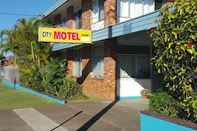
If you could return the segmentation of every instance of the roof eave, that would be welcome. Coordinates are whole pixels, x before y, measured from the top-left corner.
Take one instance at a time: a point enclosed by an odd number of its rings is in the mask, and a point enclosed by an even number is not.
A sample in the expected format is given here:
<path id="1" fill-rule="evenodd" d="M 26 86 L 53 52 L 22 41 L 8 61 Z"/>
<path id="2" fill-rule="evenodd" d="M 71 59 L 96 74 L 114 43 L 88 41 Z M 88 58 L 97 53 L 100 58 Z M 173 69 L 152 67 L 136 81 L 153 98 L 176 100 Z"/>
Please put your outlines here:
<path id="1" fill-rule="evenodd" d="M 48 17 L 49 16 L 58 9 L 69 1 L 70 0 L 60 0 L 56 2 L 56 4 L 51 7 L 46 11 L 43 13 L 42 19 L 44 19 Z"/>

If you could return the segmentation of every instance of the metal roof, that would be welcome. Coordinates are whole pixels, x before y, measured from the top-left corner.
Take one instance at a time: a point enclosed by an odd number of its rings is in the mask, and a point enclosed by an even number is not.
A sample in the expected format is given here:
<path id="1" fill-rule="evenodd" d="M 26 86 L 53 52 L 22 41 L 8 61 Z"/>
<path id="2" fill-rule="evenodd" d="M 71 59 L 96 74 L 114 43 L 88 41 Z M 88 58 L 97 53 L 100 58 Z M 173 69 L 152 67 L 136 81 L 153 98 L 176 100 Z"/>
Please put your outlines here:
<path id="1" fill-rule="evenodd" d="M 43 18 L 47 17 L 48 16 L 60 7 L 69 1 L 70 0 L 58 0 L 56 3 L 45 12 L 43 14 Z"/>

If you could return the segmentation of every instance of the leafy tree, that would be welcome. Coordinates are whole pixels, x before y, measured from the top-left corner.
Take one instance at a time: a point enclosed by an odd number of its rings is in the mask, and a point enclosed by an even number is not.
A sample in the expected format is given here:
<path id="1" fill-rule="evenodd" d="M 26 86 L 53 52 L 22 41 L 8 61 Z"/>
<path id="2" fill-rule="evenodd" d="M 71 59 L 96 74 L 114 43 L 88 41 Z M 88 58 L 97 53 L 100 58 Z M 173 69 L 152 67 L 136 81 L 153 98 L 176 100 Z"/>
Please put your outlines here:
<path id="1" fill-rule="evenodd" d="M 36 73 L 41 76 L 43 76 L 39 78 L 42 78 L 40 83 L 37 83 L 42 85 L 44 90 L 47 94 L 52 94 L 50 95 L 56 96 L 60 98 L 67 99 L 73 96 L 77 95 L 81 95 L 81 90 L 78 84 L 73 80 L 67 78 L 66 75 L 65 70 L 67 66 L 66 60 L 52 59 L 50 61 L 45 67 L 40 69 L 39 71 L 35 72 Z M 36 78 L 38 77 L 33 77 Z M 36 84 L 35 87 L 37 86 Z M 35 76 L 37 76 L 36 74 Z"/>
<path id="2" fill-rule="evenodd" d="M 32 19 L 29 20 L 19 19 L 14 29 L 1 31 L 1 35 L 5 35 L 7 39 L 6 39 L 4 44 L 1 44 L 1 49 L 5 52 L 11 51 L 14 55 L 15 59 L 15 64 L 17 64 L 19 68 L 20 74 L 20 81 L 28 87 L 31 87 L 37 90 L 60 98 L 67 99 L 73 96 L 77 95 L 81 95 L 81 91 L 79 85 L 73 80 L 68 79 L 65 72 L 67 65 L 65 60 L 58 60 L 50 57 L 51 52 L 51 48 L 49 43 L 38 42 L 38 26 L 47 26 L 48 24 L 42 20 Z"/>
<path id="3" fill-rule="evenodd" d="M 41 20 L 33 19 L 27 20 L 23 19 L 19 19 L 17 23 L 14 28 L 15 29 L 1 31 L 3 34 L 7 36 L 6 43 L 1 45 L 1 49 L 6 52 L 9 51 L 13 52 L 15 57 L 15 62 L 19 67 L 20 72 L 21 76 L 21 81 L 25 84 L 31 83 L 30 77 L 31 78 L 33 74 L 32 72 L 37 70 L 42 66 L 46 65 L 48 63 L 48 59 L 50 54 L 50 47 L 48 43 L 46 43 L 38 42 L 38 27 L 40 26 L 44 26 L 48 25 L 47 23 Z"/>
<path id="4" fill-rule="evenodd" d="M 159 26 L 155 29 L 151 29 L 151 36 L 153 40 L 154 44 L 154 52 L 153 63 L 157 72 L 160 74 L 161 78 L 165 83 L 164 86 L 164 90 L 168 92 L 168 94 L 172 96 L 176 99 L 177 103 L 177 115 L 182 118 L 191 120 L 197 123 L 197 100 L 194 91 L 194 85 L 193 80 L 194 82 L 193 74 L 197 73 L 197 0 L 176 0 L 176 2 L 165 5 L 161 10 L 161 17 L 159 20 Z"/>

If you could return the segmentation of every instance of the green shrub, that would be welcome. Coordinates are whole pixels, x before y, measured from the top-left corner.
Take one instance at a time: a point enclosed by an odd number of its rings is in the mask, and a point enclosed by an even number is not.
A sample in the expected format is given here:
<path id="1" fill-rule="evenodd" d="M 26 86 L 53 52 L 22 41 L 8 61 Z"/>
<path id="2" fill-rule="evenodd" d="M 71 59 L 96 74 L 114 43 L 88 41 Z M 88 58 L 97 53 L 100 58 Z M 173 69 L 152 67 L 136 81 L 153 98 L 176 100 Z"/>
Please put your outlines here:
<path id="1" fill-rule="evenodd" d="M 161 15 L 162 15 L 158 21 L 158 27 L 151 30 L 151 36 L 153 40 L 153 64 L 162 81 L 164 82 L 164 89 L 169 95 L 173 97 L 176 101 L 177 116 L 184 119 L 195 121 L 197 121 L 196 112 L 197 108 L 196 103 L 196 99 L 193 94 L 194 90 L 194 86 L 192 74 L 196 74 L 197 72 L 197 11 L 197 0 L 177 0 L 173 3 L 170 3 L 164 6 L 161 10 Z M 153 106 L 154 110 L 161 112 L 168 112 L 165 114 L 170 114 L 168 111 L 170 106 L 166 103 L 158 96 L 159 100 L 162 104 L 158 103 Z M 152 103 L 157 102 L 155 99 Z M 170 101 L 166 97 L 166 101 Z M 160 97 L 165 97 L 164 95 Z"/>
<path id="2" fill-rule="evenodd" d="M 178 112 L 177 116 L 184 119 L 189 120 L 190 120 L 195 123 L 197 123 L 197 96 L 192 96 L 194 97 L 189 97 L 183 101 L 180 101 L 177 105 L 178 109 L 177 107 Z"/>
<path id="3" fill-rule="evenodd" d="M 67 65 L 66 60 L 51 59 L 47 65 L 42 67 L 43 68 L 38 68 L 32 72 L 34 74 L 31 80 L 32 84 L 32 88 L 36 89 L 36 90 L 44 92 L 44 93 L 64 99 L 68 99 L 73 96 L 77 95 L 81 95 L 82 93 L 81 89 L 78 83 L 75 81 L 66 77 L 66 73 L 65 71 L 67 67 Z"/>
<path id="4" fill-rule="evenodd" d="M 174 99 L 171 95 L 169 95 L 165 92 L 155 92 L 157 93 L 153 93 L 150 98 L 150 104 L 149 102 L 150 108 L 150 110 L 161 114 L 166 115 L 173 117 L 178 117 L 183 119 L 193 121 L 191 122 L 197 123 L 197 95 L 191 96 L 193 97 L 187 97 L 189 98 L 183 101 L 178 101 Z"/>
<path id="5" fill-rule="evenodd" d="M 15 28 L 7 30 L 0 32 L 1 35 L 6 37 L 5 44 L 2 44 L 0 47 L 3 53 L 9 51 L 13 53 L 15 58 L 15 63 L 19 66 L 20 77 L 21 83 L 28 87 L 30 87 L 38 91 L 46 93 L 55 96 L 66 99 L 70 97 L 81 93 L 79 85 L 75 81 L 71 80 L 66 77 L 66 71 L 67 65 L 66 60 L 51 59 L 52 49 L 49 43 L 38 42 L 38 28 L 41 26 L 49 26 L 49 24 L 42 20 L 36 19 L 28 19 L 30 20 L 23 19 L 19 19 L 16 24 Z"/>
<path id="6" fill-rule="evenodd" d="M 79 95 L 82 95 L 82 93 L 81 89 L 79 85 L 76 81 L 68 79 L 63 79 L 63 85 L 61 85 L 57 91 L 58 91 L 57 94 L 59 98 L 68 99 L 71 97 Z"/>
<path id="7" fill-rule="evenodd" d="M 197 14 L 197 0 L 187 0 L 189 1 L 181 0 L 176 0 L 176 3 L 166 5 L 165 7 L 161 9 L 162 19 L 159 20 L 159 25 L 157 29 L 152 31 L 151 36 L 153 40 L 154 44 L 154 52 L 153 63 L 157 71 L 160 75 L 162 79 L 165 83 L 165 87 L 176 99 L 183 100 L 188 97 L 190 97 L 193 91 L 192 88 L 193 84 L 192 82 L 192 78 L 191 74 L 196 73 L 197 71 L 197 34 L 196 30 L 197 20 L 196 22 Z"/>
<path id="8" fill-rule="evenodd" d="M 7 30 L 4 30 L 0 32 L 5 38 L 4 44 L 0 44 L 0 46 L 2 53 L 7 52 L 12 52 L 14 55 L 14 63 L 17 64 L 20 74 L 20 81 L 26 86 L 30 85 L 31 87 L 32 81 L 32 77 L 36 76 L 35 71 L 39 68 L 45 66 L 48 62 L 51 51 L 51 47 L 48 43 L 38 42 L 38 28 L 41 26 L 49 26 L 49 25 L 46 21 L 38 19 L 31 18 L 29 19 L 19 19 L 14 27 Z"/>
<path id="9" fill-rule="evenodd" d="M 153 93 L 151 97 L 150 98 L 150 110 L 151 110 L 158 113 L 170 116 L 175 117 L 177 112 L 176 111 L 176 106 L 175 106 L 176 104 L 174 99 L 169 95 L 165 92 L 156 92 L 158 93 Z"/>

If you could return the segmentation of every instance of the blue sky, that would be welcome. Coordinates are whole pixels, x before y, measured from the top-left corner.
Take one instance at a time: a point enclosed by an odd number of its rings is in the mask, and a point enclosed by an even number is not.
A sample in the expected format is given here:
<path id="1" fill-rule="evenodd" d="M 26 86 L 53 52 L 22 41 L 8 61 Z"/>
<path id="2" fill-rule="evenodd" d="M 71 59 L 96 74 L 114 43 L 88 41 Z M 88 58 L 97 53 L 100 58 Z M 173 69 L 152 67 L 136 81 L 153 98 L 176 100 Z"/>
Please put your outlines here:
<path id="1" fill-rule="evenodd" d="M 54 4 L 55 4 L 56 0 L 1 0 L 0 7 L 0 30 L 5 29 L 7 29 L 13 27 L 17 20 L 17 19 L 22 18 L 29 18 L 29 16 L 24 16 L 23 14 L 37 15 L 41 14 Z M 6 14 L 9 13 L 22 14 L 17 16 L 13 15 L 2 15 L 6 13 Z"/>

